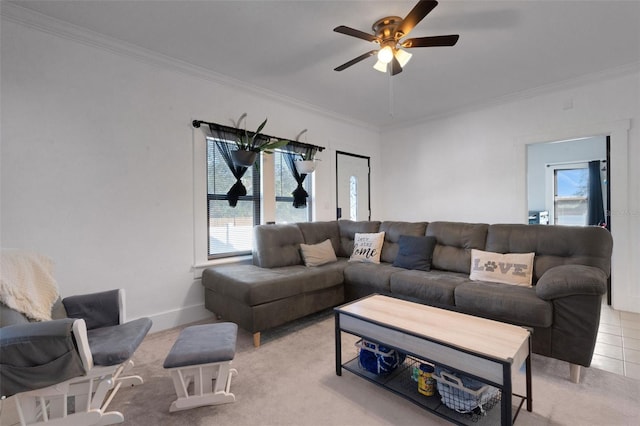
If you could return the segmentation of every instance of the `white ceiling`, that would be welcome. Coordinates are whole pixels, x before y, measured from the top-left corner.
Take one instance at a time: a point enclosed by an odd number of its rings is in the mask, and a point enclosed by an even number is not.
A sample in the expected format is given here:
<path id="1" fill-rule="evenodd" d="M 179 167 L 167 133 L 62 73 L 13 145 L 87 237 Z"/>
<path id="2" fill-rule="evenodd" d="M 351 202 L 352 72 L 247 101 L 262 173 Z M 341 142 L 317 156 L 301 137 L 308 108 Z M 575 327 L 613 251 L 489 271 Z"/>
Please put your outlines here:
<path id="1" fill-rule="evenodd" d="M 588 0 L 555 1 L 523 0 L 518 1 L 444 0 L 411 32 L 410 37 L 461 34 L 456 47 L 412 48 L 413 57 L 403 72 L 392 78 L 372 69 L 375 56 L 337 73 L 333 68 L 376 47 L 373 43 L 333 32 L 334 26 L 343 25 L 370 32 L 373 21 L 388 15 L 406 16 L 417 1 L 333 1 L 323 0 L 274 1 L 114 0 L 54 1 L 18 0 L 13 3 L 107 36 L 136 45 L 240 81 L 250 87 L 273 92 L 375 127 L 406 123 L 485 103 L 578 77 L 596 74 L 612 69 L 635 67 L 640 61 L 640 1 Z"/>

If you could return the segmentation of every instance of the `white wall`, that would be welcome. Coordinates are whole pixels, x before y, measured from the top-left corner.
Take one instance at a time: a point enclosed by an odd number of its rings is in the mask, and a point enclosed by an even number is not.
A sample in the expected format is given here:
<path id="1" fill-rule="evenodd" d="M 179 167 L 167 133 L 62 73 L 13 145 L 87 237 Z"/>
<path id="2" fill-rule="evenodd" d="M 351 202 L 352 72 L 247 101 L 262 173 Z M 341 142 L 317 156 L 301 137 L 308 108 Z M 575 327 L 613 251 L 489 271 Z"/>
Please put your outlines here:
<path id="1" fill-rule="evenodd" d="M 210 316 L 203 306 L 203 290 L 193 266 L 206 260 L 206 207 L 204 132 L 191 126 L 192 119 L 225 123 L 247 111 L 249 127 L 255 127 L 266 117 L 270 118 L 265 133 L 291 139 L 307 127 L 306 142 L 326 147 L 316 174 L 316 220 L 335 220 L 335 150 L 349 151 L 373 157 L 373 188 L 380 186 L 375 171 L 379 164 L 378 133 L 295 103 L 240 88 L 195 71 L 191 73 L 182 68 L 162 65 L 146 53 L 129 48 L 122 50 L 110 43 L 103 44 L 93 36 L 86 39 L 55 35 L 3 18 L 1 29 L 1 236 L 1 247 L 18 247 L 42 252 L 55 259 L 57 280 L 63 296 L 121 287 L 126 289 L 128 317 L 151 316 L 156 330 Z"/>
<path id="2" fill-rule="evenodd" d="M 612 178 L 612 232 L 614 240 L 613 267 L 613 304 L 615 308 L 630 311 L 640 311 L 639 257 L 640 213 L 640 132 L 637 124 L 640 119 L 640 74 L 635 67 L 609 75 L 568 83 L 563 87 L 547 88 L 517 100 L 436 119 L 420 124 L 391 130 L 380 139 L 393 141 L 385 151 L 382 166 L 387 171 L 381 192 L 386 196 L 382 217 L 409 220 L 446 220 L 497 223 L 526 223 L 527 216 L 526 175 L 526 144 L 598 135 L 611 134 Z"/>

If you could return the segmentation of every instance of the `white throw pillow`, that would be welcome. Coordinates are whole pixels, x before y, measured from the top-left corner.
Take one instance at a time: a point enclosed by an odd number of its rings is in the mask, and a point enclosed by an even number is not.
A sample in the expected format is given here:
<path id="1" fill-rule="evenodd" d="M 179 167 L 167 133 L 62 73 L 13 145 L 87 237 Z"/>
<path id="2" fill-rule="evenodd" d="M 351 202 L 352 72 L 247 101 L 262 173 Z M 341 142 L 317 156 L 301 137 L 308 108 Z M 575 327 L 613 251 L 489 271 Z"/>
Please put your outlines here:
<path id="1" fill-rule="evenodd" d="M 336 255 L 330 240 L 328 239 L 321 243 L 312 245 L 300 244 L 300 247 L 304 261 L 306 266 L 318 266 L 337 261 Z"/>
<path id="2" fill-rule="evenodd" d="M 378 233 L 356 233 L 354 239 L 354 247 L 353 252 L 349 260 L 351 262 L 375 263 L 379 265 L 382 248 L 384 242 L 385 232 L 380 232 Z"/>
<path id="3" fill-rule="evenodd" d="M 473 280 L 495 282 L 530 287 L 532 282 L 534 253 L 515 253 L 503 254 L 472 249 L 471 254 L 471 268 L 470 279 Z"/>

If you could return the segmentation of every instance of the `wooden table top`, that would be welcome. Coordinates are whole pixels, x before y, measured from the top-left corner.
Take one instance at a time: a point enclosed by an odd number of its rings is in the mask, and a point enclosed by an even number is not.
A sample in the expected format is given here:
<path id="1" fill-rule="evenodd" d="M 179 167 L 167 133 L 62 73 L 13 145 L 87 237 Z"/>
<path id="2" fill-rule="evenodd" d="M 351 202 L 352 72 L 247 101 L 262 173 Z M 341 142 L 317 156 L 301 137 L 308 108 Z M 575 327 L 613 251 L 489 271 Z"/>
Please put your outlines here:
<path id="1" fill-rule="evenodd" d="M 419 336 L 423 336 L 470 352 L 483 354 L 490 357 L 506 361 L 510 361 L 514 359 L 529 337 L 530 332 L 522 327 L 429 306 L 391 297 L 380 295 L 373 295 L 335 309 L 340 313 L 349 314 Z"/>

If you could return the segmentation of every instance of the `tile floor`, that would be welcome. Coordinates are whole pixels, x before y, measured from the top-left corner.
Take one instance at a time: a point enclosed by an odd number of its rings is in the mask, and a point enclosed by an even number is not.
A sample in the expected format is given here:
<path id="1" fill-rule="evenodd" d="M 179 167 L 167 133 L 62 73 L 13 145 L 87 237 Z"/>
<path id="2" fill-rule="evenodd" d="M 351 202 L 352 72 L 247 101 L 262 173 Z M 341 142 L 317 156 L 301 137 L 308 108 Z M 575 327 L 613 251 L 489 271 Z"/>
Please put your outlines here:
<path id="1" fill-rule="evenodd" d="M 602 308 L 600 325 L 591 367 L 600 369 L 640 380 L 640 313 L 632 313 L 614 310 L 604 302 Z"/>

